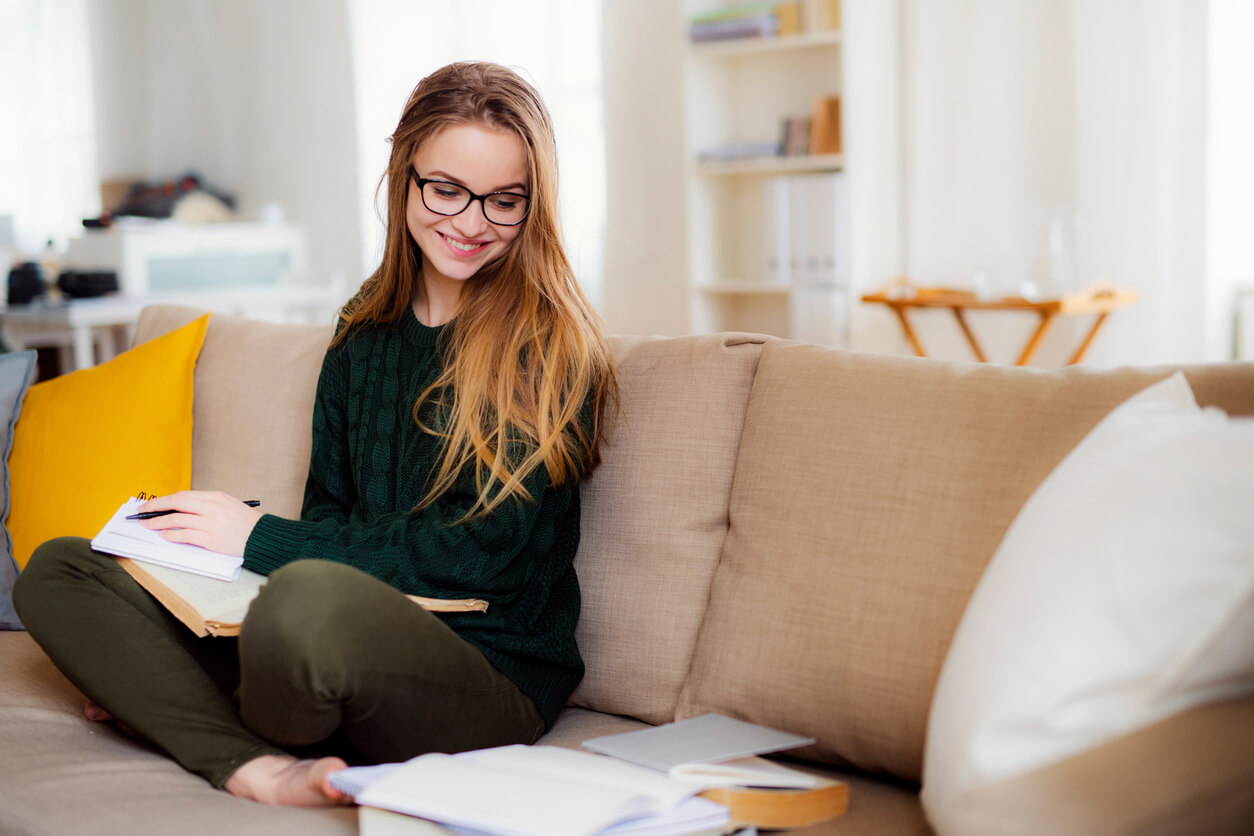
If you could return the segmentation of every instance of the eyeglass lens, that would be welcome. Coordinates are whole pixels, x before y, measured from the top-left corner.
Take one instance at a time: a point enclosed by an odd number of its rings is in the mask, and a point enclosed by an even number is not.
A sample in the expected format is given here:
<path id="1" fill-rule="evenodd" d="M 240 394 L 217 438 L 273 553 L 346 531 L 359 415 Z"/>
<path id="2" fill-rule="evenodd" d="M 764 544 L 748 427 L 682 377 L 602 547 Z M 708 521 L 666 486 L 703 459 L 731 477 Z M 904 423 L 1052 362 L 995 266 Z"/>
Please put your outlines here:
<path id="1" fill-rule="evenodd" d="M 465 210 L 472 200 L 472 194 L 465 188 L 451 183 L 435 181 L 426 181 L 422 188 L 422 200 L 430 211 L 443 215 L 455 215 Z M 493 223 L 504 225 L 514 225 L 522 221 L 527 214 L 528 200 L 523 196 L 510 193 L 496 193 L 479 197 L 486 218 Z"/>

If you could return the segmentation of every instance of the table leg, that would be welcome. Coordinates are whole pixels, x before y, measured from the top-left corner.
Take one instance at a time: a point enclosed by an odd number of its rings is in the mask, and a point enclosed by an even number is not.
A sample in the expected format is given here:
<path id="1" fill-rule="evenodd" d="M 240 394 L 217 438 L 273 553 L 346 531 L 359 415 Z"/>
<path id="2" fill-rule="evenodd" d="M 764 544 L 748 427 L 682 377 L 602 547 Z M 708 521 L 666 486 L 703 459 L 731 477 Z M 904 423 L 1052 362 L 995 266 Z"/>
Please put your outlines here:
<path id="1" fill-rule="evenodd" d="M 1073 365 L 1080 362 L 1091 344 L 1096 335 L 1108 316 L 1110 312 L 1100 312 L 1093 325 L 1069 361 L 1067 365 Z"/>
<path id="2" fill-rule="evenodd" d="M 951 310 L 959 325 L 978 362 L 987 362 L 987 359 L 968 324 L 961 308 L 953 307 Z"/>
<path id="3" fill-rule="evenodd" d="M 1016 361 L 1015 365 L 1020 366 L 1028 365 L 1050 325 L 1053 319 L 1053 312 L 1043 312 L 1040 312 L 1040 322 L 1037 328 L 1030 338 L 1029 341 Z"/>
<path id="4" fill-rule="evenodd" d="M 73 330 L 73 349 L 74 369 L 84 369 L 94 365 L 94 356 L 92 327 L 85 325 L 74 325 Z"/>
<path id="5" fill-rule="evenodd" d="M 902 327 L 903 331 L 916 355 L 920 357 L 928 357 L 920 342 L 917 336 L 909 322 L 903 307 L 896 305 L 891 306 L 897 316 Z"/>

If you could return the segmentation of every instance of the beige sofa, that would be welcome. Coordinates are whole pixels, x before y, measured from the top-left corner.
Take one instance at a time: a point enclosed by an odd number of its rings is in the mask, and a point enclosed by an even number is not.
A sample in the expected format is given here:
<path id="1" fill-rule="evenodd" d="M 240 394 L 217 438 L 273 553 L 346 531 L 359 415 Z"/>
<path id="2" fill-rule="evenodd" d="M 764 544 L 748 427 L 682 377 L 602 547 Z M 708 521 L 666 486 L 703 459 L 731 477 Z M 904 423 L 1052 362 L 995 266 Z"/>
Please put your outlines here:
<path id="1" fill-rule="evenodd" d="M 583 536 L 578 561 L 584 601 L 579 633 L 588 673 L 546 741 L 575 746 L 586 737 L 716 711 L 814 736 L 819 742 L 797 754 L 842 776 L 852 785 L 850 813 L 809 832 L 840 834 L 931 834 L 918 796 L 931 699 L 945 654 L 973 587 L 1023 502 L 1060 459 L 1110 408 L 1167 372 L 1163 370 L 1045 371 L 867 355 L 742 334 L 680 338 L 615 338 L 623 405 L 600 467 L 584 485 Z M 82 699 L 24 633 L 0 633 L 0 834 L 347 834 L 357 832 L 354 811 L 270 808 L 231 798 L 111 728 L 82 720 Z M 1027 831 L 1082 834 L 1249 833 L 1254 821 L 1254 699 L 1198 708 L 987 792 L 985 802 Z M 297 515 L 308 451 L 310 406 L 329 327 L 274 325 L 215 315 L 200 356 L 195 377 L 194 486 L 259 497 L 275 513 Z M 1198 399 L 1240 415 L 1254 414 L 1254 366 L 1232 364 L 1187 370 Z M 186 308 L 151 308 L 142 317 L 136 340 L 154 337 L 194 318 Z"/>

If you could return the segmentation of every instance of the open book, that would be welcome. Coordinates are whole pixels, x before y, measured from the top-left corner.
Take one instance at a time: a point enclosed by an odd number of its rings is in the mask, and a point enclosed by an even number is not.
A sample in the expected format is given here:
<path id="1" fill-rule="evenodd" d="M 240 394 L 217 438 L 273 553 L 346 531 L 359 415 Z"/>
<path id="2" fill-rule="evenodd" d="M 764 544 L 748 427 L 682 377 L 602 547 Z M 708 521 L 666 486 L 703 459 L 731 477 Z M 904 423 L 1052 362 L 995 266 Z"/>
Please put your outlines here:
<path id="1" fill-rule="evenodd" d="M 515 745 L 450 755 L 436 753 L 423 755 L 401 764 L 346 769 L 332 774 L 329 782 L 362 805 L 418 817 L 449 826 L 504 836 L 599 836 L 719 833 L 730 818 L 726 806 L 695 797 L 696 788 L 628 763 L 590 753 L 550 746 Z"/>
<path id="2" fill-rule="evenodd" d="M 95 550 L 117 556 L 121 566 L 164 606 L 198 636 L 237 636 L 249 606 L 265 582 L 265 577 L 242 567 L 243 557 L 222 554 L 191 545 L 168 542 L 136 521 L 124 519 L 144 501 L 132 497 L 117 511 L 91 543 Z M 410 599 L 426 609 L 435 612 L 487 611 L 488 602 L 481 599 L 441 599 L 410 595 Z"/>

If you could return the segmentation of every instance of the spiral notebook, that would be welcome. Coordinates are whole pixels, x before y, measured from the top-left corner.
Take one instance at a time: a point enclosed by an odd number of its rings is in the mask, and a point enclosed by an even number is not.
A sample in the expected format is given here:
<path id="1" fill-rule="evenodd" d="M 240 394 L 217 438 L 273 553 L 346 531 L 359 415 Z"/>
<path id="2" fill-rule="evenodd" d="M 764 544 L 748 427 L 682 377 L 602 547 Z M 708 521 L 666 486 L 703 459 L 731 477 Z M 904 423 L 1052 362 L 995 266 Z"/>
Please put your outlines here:
<path id="1" fill-rule="evenodd" d="M 91 542 L 92 548 L 98 551 L 220 580 L 232 581 L 239 577 L 243 560 L 242 556 L 224 554 L 188 544 L 171 542 L 162 538 L 158 532 L 145 528 L 138 520 L 127 520 L 126 516 L 136 513 L 146 500 L 131 496 L 119 508 Z"/>

